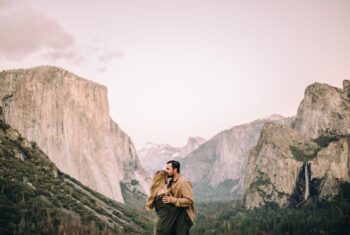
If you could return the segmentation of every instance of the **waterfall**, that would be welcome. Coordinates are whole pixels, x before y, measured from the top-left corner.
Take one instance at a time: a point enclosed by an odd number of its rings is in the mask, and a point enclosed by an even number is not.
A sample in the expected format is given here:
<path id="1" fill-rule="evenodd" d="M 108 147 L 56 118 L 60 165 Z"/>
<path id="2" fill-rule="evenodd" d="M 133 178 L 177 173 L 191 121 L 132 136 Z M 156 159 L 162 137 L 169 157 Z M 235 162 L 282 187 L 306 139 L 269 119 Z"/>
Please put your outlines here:
<path id="1" fill-rule="evenodd" d="M 309 196 L 309 178 L 308 167 L 308 163 L 305 163 L 305 173 L 304 171 L 305 177 L 305 192 L 304 199 L 307 200 Z"/>

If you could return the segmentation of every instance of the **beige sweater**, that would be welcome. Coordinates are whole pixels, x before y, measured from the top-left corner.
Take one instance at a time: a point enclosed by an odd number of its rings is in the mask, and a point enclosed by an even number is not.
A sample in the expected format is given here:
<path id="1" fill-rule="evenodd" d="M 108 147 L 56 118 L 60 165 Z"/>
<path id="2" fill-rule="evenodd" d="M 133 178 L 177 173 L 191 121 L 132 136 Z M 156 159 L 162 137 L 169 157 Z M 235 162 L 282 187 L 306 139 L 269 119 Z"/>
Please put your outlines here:
<path id="1" fill-rule="evenodd" d="M 177 181 L 174 181 L 170 190 L 171 195 L 175 197 L 176 201 L 175 206 L 180 207 L 185 207 L 187 208 L 187 212 L 193 223 L 195 218 L 194 204 L 194 200 L 191 182 L 184 177 L 180 175 L 180 176 Z"/>

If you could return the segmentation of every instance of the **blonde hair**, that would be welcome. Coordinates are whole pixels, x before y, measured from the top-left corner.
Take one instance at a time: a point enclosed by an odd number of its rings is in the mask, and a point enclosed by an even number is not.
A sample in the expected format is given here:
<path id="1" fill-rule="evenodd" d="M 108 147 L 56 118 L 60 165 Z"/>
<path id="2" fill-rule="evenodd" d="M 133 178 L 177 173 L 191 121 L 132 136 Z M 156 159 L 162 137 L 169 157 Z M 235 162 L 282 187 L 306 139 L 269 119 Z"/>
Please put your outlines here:
<path id="1" fill-rule="evenodd" d="M 150 191 L 150 196 L 148 197 L 146 207 L 150 209 L 152 209 L 154 206 L 154 201 L 156 196 L 160 189 L 166 185 L 167 177 L 167 172 L 164 170 L 159 170 L 154 174 Z"/>

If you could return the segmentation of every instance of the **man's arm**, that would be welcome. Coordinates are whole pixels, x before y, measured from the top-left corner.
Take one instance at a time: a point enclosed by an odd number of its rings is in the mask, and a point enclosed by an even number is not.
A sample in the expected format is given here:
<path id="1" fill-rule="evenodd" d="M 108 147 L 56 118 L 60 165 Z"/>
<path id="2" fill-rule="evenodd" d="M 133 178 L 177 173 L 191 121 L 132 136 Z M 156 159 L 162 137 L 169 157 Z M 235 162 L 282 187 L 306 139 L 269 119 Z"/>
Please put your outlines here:
<path id="1" fill-rule="evenodd" d="M 192 205 L 193 203 L 193 194 L 192 185 L 186 180 L 183 185 L 182 190 L 182 198 L 176 198 L 176 201 L 174 205 L 178 207 L 187 207 Z"/>
<path id="2" fill-rule="evenodd" d="M 182 198 L 178 198 L 171 196 L 166 197 L 164 201 L 165 203 L 169 203 L 173 204 L 178 207 L 187 207 L 192 205 L 193 203 L 193 192 L 191 183 L 186 180 L 183 183 L 181 186 L 182 196 Z"/>

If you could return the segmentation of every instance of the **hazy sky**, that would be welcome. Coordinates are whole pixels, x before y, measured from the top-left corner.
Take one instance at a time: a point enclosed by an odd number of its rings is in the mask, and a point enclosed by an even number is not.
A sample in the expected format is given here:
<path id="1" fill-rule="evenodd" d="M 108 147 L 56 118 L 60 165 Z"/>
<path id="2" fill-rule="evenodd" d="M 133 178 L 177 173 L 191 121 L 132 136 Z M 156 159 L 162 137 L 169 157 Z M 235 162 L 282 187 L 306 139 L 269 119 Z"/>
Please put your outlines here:
<path id="1" fill-rule="evenodd" d="M 0 0 L 0 59 L 1 69 L 29 67 L 46 64 L 59 66 L 87 79 L 103 84 L 108 87 L 111 116 L 133 140 L 138 148 L 146 142 L 167 143 L 176 146 L 184 146 L 189 136 L 201 136 L 208 139 L 225 129 L 276 113 L 286 116 L 295 115 L 306 86 L 314 82 L 321 82 L 340 87 L 343 79 L 350 79 L 350 0 L 258 0 L 254 1 L 204 0 L 178 0 L 174 1 L 160 0 L 91 1 L 45 0 Z"/>

